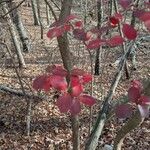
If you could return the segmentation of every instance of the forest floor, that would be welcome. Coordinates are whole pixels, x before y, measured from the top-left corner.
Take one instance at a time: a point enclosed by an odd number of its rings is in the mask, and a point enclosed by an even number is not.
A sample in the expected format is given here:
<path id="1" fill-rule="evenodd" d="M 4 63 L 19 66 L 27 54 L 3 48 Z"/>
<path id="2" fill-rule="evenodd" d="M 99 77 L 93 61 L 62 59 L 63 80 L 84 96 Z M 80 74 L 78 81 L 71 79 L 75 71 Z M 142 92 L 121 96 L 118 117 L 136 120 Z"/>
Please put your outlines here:
<path id="1" fill-rule="evenodd" d="M 68 116 L 60 113 L 58 109 L 55 105 L 57 95 L 54 90 L 46 94 L 38 95 L 44 99 L 37 100 L 33 100 L 32 105 L 31 130 L 30 143 L 26 134 L 26 121 L 25 123 L 27 105 L 24 97 L 15 95 L 0 91 L 0 150 L 26 150 L 29 145 L 30 145 L 31 150 L 71 150 L 71 123 Z M 20 10 L 25 25 L 31 40 L 31 53 L 24 53 L 24 56 L 27 67 L 23 69 L 18 69 L 27 93 L 29 92 L 37 96 L 37 93 L 32 88 L 32 82 L 35 77 L 45 72 L 45 68 L 50 64 L 62 64 L 57 44 L 55 39 L 51 41 L 45 36 L 48 29 L 45 25 L 44 34 L 44 39 L 40 39 L 40 26 L 34 26 L 32 16 L 31 7 L 22 6 Z M 102 60 L 104 69 L 99 76 L 94 76 L 93 91 L 93 96 L 98 99 L 96 104 L 93 109 L 93 122 L 95 121 L 101 104 L 104 97 L 109 89 L 115 73 L 118 70 L 114 67 L 110 67 L 110 64 L 114 62 L 121 54 L 119 47 L 111 50 L 106 49 L 104 53 L 106 55 L 105 60 Z M 124 95 L 128 89 L 131 79 L 137 79 L 142 80 L 150 77 L 150 48 L 148 42 L 143 42 L 137 52 L 137 70 L 132 71 L 130 80 L 128 80 L 123 76 L 118 86 L 115 94 L 113 98 L 114 101 L 118 100 L 120 96 Z M 145 119 L 145 121 L 125 138 L 122 150 L 150 150 L 150 119 Z M 74 65 L 85 70 L 91 71 L 89 54 L 84 48 L 80 41 L 71 41 L 71 45 L 72 61 Z M 121 121 L 113 117 L 106 123 L 102 136 L 99 141 L 99 147 L 96 149 L 102 150 L 102 148 L 105 144 L 112 145 L 117 131 L 124 124 L 126 120 Z M 4 85 L 11 88 L 21 91 L 18 79 L 13 67 L 9 67 L 1 59 L 0 70 L 0 85 Z M 89 108 L 83 107 L 82 111 L 79 116 L 80 118 L 80 129 L 81 149 L 84 149 L 84 145 L 89 133 L 90 112 Z M 90 94 L 90 84 L 86 88 L 86 92 Z M 131 66 L 130 61 L 129 64 Z"/>

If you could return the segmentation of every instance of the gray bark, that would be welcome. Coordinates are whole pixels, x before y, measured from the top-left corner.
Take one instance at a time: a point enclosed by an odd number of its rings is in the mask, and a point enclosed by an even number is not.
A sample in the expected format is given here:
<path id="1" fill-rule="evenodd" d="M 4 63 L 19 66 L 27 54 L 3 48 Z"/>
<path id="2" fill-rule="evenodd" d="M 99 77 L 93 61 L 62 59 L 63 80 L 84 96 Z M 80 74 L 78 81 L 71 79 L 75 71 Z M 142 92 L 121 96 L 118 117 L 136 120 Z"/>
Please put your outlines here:
<path id="1" fill-rule="evenodd" d="M 34 25 L 40 25 L 40 20 L 38 12 L 38 9 L 37 0 L 31 0 L 32 9 L 33 13 L 34 23 Z"/>
<path id="2" fill-rule="evenodd" d="M 25 52 L 29 52 L 30 49 L 29 38 L 28 38 L 26 30 L 23 24 L 20 16 L 17 9 L 15 9 L 14 11 L 13 9 L 12 15 L 12 19 L 17 29 L 20 39 L 22 43 L 24 53 Z M 17 6 L 16 5 L 16 3 L 15 2 L 11 2 L 10 4 L 10 8 Z"/>
<path id="3" fill-rule="evenodd" d="M 19 67 L 26 67 L 24 59 L 22 53 L 20 45 L 20 41 L 18 39 L 16 30 L 12 20 L 11 19 L 11 18 L 9 14 L 7 14 L 7 21 L 9 28 L 10 33 L 13 43 L 15 47 L 16 52 L 18 59 L 19 63 Z M 7 6 L 5 3 L 2 8 L 4 13 L 4 14 L 8 12 Z"/>

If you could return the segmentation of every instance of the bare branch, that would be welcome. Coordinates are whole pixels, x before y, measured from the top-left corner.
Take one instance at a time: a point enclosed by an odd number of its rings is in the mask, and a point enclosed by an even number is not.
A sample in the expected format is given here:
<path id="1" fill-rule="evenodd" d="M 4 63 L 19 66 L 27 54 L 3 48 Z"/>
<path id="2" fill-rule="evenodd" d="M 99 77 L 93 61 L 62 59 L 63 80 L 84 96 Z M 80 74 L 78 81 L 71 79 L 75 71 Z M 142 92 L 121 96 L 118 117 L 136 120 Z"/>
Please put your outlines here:
<path id="1" fill-rule="evenodd" d="M 26 0 L 22 0 L 20 3 L 11 9 L 6 13 L 2 16 L 3 18 L 11 12 L 16 9 L 20 6 L 21 6 L 21 4 Z"/>

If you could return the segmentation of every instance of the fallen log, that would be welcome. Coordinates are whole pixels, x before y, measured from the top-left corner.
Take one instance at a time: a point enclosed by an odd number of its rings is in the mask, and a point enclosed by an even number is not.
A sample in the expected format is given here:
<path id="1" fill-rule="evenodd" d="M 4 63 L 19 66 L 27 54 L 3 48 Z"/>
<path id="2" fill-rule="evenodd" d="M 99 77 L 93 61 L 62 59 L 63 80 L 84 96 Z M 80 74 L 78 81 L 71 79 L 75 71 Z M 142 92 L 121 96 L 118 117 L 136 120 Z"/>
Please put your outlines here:
<path id="1" fill-rule="evenodd" d="M 33 95 L 33 93 L 26 93 L 26 95 L 23 94 L 23 92 L 16 89 L 14 89 L 4 85 L 0 85 L 0 93 L 4 93 L 3 92 L 15 95 L 21 97 L 25 97 L 25 96 L 30 99 L 31 99 L 35 100 L 33 101 L 37 103 L 44 99 L 45 99 L 45 97 L 41 97 L 36 95 Z"/>

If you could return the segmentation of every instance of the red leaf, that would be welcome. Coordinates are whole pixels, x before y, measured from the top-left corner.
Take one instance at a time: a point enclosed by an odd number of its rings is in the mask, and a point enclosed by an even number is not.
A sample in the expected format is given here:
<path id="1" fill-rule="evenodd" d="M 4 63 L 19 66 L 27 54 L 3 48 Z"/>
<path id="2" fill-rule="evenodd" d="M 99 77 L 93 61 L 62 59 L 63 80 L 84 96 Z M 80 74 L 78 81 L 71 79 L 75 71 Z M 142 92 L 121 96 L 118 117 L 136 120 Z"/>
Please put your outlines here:
<path id="1" fill-rule="evenodd" d="M 130 105 L 128 104 L 122 104 L 118 106 L 117 105 L 115 112 L 117 117 L 121 119 L 122 118 L 123 119 L 131 116 L 132 112 L 132 109 Z"/>
<path id="2" fill-rule="evenodd" d="M 64 33 L 64 29 L 61 27 L 56 27 L 49 29 L 49 31 L 47 33 L 47 37 L 51 39 L 54 37 L 58 37 L 62 35 Z"/>
<path id="3" fill-rule="evenodd" d="M 50 25 L 50 28 L 54 27 L 58 27 L 62 25 L 63 22 L 59 20 L 54 22 Z"/>
<path id="4" fill-rule="evenodd" d="M 115 12 L 114 17 L 120 20 L 124 19 L 123 18 L 122 14 L 119 12 L 117 13 L 116 14 Z"/>
<path id="5" fill-rule="evenodd" d="M 61 113 L 65 113 L 68 112 L 71 107 L 73 100 L 71 96 L 69 95 L 71 94 L 66 93 L 65 94 L 59 97 L 56 103 L 56 104 L 58 107 Z"/>
<path id="6" fill-rule="evenodd" d="M 80 28 L 84 27 L 83 26 L 82 21 L 77 21 L 74 23 L 75 27 Z"/>
<path id="7" fill-rule="evenodd" d="M 71 76 L 70 81 L 71 79 L 71 87 L 78 86 L 80 84 L 80 80 L 78 76 Z"/>
<path id="8" fill-rule="evenodd" d="M 117 35 L 108 40 L 107 41 L 108 44 L 113 47 L 114 46 L 118 46 L 122 44 L 123 44 L 124 40 L 121 36 Z"/>
<path id="9" fill-rule="evenodd" d="M 131 25 L 127 24 L 123 24 L 123 26 L 122 30 L 125 37 L 130 40 L 134 40 L 137 36 L 137 32 Z"/>
<path id="10" fill-rule="evenodd" d="M 52 73 L 53 75 L 57 75 L 61 76 L 66 77 L 68 73 L 67 72 L 61 65 L 54 64 L 56 65 L 53 65 L 47 66 L 46 70 L 48 73 Z"/>
<path id="11" fill-rule="evenodd" d="M 39 90 L 49 91 L 51 87 L 51 79 L 50 81 L 51 77 L 52 76 L 42 75 L 37 77 L 33 80 L 33 85 L 32 85 L 34 89 L 38 91 Z"/>
<path id="12" fill-rule="evenodd" d="M 103 44 L 102 40 L 98 39 L 94 39 L 96 40 L 89 41 L 89 43 L 87 45 L 87 49 L 94 49 L 98 48 Z"/>
<path id="13" fill-rule="evenodd" d="M 149 116 L 149 106 L 145 105 L 144 106 L 138 105 L 138 108 L 140 112 L 142 118 L 150 117 Z"/>
<path id="14" fill-rule="evenodd" d="M 129 7 L 132 2 L 132 0 L 119 0 L 119 4 L 125 9 Z"/>
<path id="15" fill-rule="evenodd" d="M 66 23 L 63 27 L 66 32 L 71 30 L 71 25 L 67 24 Z"/>
<path id="16" fill-rule="evenodd" d="M 85 41 L 86 39 L 86 34 L 84 30 L 85 29 L 75 29 L 73 30 L 74 38 L 75 38 L 79 40 Z"/>
<path id="17" fill-rule="evenodd" d="M 77 85 L 72 87 L 71 94 L 73 97 L 78 97 L 83 91 L 83 86 L 80 84 Z"/>
<path id="18" fill-rule="evenodd" d="M 83 83 L 87 83 L 91 81 L 92 81 L 92 75 L 91 74 L 87 74 L 87 73 L 83 75 L 82 79 Z"/>
<path id="19" fill-rule="evenodd" d="M 62 66 L 58 65 L 57 66 L 55 65 L 57 67 L 53 68 L 52 73 L 53 75 L 57 75 L 61 76 L 66 77 L 68 73 L 67 72 Z"/>
<path id="20" fill-rule="evenodd" d="M 86 105 L 89 106 L 93 106 L 96 102 L 95 98 L 91 97 L 93 96 L 85 95 L 81 95 L 79 98 L 80 102 L 81 102 Z"/>
<path id="21" fill-rule="evenodd" d="M 113 16 L 109 18 L 110 24 L 112 27 L 116 27 L 119 23 L 119 19 Z"/>
<path id="22" fill-rule="evenodd" d="M 76 115 L 79 113 L 80 113 L 81 109 L 80 103 L 78 99 L 76 98 L 74 98 L 70 109 L 70 113 L 75 116 Z"/>
<path id="23" fill-rule="evenodd" d="M 150 31 L 150 20 L 146 21 L 144 23 L 145 27 L 149 30 L 147 31 Z"/>
<path id="24" fill-rule="evenodd" d="M 146 22 L 144 21 L 149 21 L 150 19 L 150 12 L 143 12 L 143 14 L 142 12 L 140 16 L 139 14 L 139 18 L 140 20 Z"/>
<path id="25" fill-rule="evenodd" d="M 65 22 L 68 22 L 75 19 L 78 19 L 79 17 L 73 14 L 72 14 L 68 16 L 67 16 L 65 20 Z"/>
<path id="26" fill-rule="evenodd" d="M 130 87 L 128 91 L 128 97 L 131 102 L 132 100 L 132 102 L 137 104 L 138 102 L 139 97 L 140 99 L 141 94 L 140 89 L 136 87 Z"/>
<path id="27" fill-rule="evenodd" d="M 131 86 L 137 87 L 137 88 L 141 89 L 142 87 L 142 85 L 140 81 L 138 80 L 132 80 L 131 82 Z"/>
<path id="28" fill-rule="evenodd" d="M 67 83 L 64 77 L 56 75 L 53 75 L 51 78 L 51 83 L 52 87 L 56 88 L 58 90 L 66 90 L 67 88 Z"/>
<path id="29" fill-rule="evenodd" d="M 137 104 L 144 105 L 150 105 L 150 97 L 146 96 L 145 97 L 144 95 L 139 98 L 139 103 Z"/>

